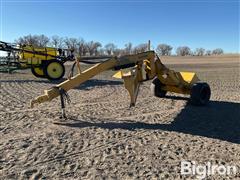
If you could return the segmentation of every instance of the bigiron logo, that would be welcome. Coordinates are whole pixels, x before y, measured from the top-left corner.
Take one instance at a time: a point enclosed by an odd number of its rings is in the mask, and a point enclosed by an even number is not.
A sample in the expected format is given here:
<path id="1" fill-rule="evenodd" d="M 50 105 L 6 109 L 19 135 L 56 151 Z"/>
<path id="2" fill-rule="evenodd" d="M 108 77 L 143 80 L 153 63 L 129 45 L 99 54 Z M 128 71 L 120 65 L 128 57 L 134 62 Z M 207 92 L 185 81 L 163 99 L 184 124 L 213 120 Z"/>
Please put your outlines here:
<path id="1" fill-rule="evenodd" d="M 195 176 L 199 179 L 203 179 L 209 176 L 216 175 L 225 176 L 229 176 L 234 175 L 238 173 L 238 169 L 237 166 L 231 165 L 220 165 L 212 164 L 211 162 L 207 162 L 203 164 L 199 164 L 194 161 L 181 161 L 181 175 L 197 175 Z"/>

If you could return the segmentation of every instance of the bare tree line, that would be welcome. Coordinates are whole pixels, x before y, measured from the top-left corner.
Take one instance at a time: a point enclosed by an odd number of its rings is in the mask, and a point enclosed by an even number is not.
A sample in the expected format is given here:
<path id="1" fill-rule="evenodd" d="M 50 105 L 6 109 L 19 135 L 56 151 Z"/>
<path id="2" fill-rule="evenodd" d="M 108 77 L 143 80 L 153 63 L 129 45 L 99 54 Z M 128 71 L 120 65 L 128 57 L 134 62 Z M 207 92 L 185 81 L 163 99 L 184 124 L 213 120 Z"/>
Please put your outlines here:
<path id="1" fill-rule="evenodd" d="M 104 46 L 99 42 L 95 41 L 91 41 L 87 42 L 81 38 L 71 38 L 65 37 L 65 38 L 57 36 L 48 37 L 44 35 L 28 35 L 19 38 L 15 41 L 19 44 L 34 45 L 32 46 L 43 47 L 49 46 L 57 48 L 73 49 L 76 55 L 80 56 L 84 56 L 88 55 L 92 56 L 107 55 L 113 55 L 117 56 L 129 54 L 134 54 L 146 51 L 148 50 L 148 44 L 146 43 L 140 44 L 134 47 L 131 42 L 127 43 L 124 48 L 119 48 L 113 43 L 109 43 Z M 213 50 L 207 50 L 203 48 L 198 48 L 193 51 L 187 46 L 181 46 L 176 49 L 176 56 L 201 56 L 208 55 L 206 56 L 215 55 L 220 55 L 224 53 L 222 49 L 218 48 Z M 161 56 L 170 56 L 172 53 L 173 47 L 167 44 L 159 44 L 156 49 L 156 52 Z"/>

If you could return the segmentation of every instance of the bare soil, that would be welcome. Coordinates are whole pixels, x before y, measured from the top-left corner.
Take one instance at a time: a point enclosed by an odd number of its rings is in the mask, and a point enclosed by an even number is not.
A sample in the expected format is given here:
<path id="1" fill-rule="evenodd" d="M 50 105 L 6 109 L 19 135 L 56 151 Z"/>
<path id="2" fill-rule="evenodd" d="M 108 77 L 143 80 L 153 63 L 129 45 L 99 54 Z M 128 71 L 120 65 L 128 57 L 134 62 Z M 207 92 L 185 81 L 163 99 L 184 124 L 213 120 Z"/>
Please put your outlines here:
<path id="1" fill-rule="evenodd" d="M 195 107 L 187 104 L 188 96 L 171 93 L 164 99 L 154 97 L 150 94 L 149 87 L 151 82 L 142 83 L 136 106 L 129 109 L 129 97 L 121 82 L 110 77 L 114 73 L 110 71 L 101 74 L 88 81 L 77 88 L 69 91 L 71 102 L 67 107 L 67 113 L 68 119 L 59 123 L 53 123 L 59 121 L 60 111 L 60 102 L 58 98 L 50 102 L 42 104 L 32 109 L 28 108 L 31 99 L 41 94 L 45 90 L 57 84 L 47 80 L 35 78 L 29 70 L 19 71 L 12 74 L 0 74 L 0 179 L 36 179 L 41 178 L 54 179 L 100 179 L 105 178 L 130 179 L 145 178 L 168 179 L 195 178 L 195 176 L 180 176 L 180 164 L 182 160 L 196 161 L 203 164 L 209 161 L 213 164 L 225 164 L 238 166 L 240 170 L 240 76 L 239 56 L 217 56 L 215 57 L 162 57 L 163 63 L 174 70 L 191 71 L 196 72 L 200 79 L 209 83 L 212 91 L 211 103 L 204 107 Z M 225 178 L 239 178 L 240 174 L 236 174 Z M 223 179 L 216 175 L 208 178 Z"/>

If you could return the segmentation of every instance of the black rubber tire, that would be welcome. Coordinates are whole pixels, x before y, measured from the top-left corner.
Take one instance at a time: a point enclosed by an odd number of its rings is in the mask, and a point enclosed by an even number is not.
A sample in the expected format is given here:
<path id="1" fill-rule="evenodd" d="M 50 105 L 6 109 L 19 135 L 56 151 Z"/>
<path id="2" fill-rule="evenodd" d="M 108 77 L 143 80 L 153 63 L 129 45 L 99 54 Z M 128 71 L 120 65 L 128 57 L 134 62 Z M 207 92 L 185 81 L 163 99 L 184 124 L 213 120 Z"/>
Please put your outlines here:
<path id="1" fill-rule="evenodd" d="M 39 78 L 46 78 L 46 76 L 43 72 L 43 75 L 40 74 L 36 72 L 35 68 L 39 68 L 40 67 L 36 67 L 32 66 L 31 69 L 32 74 L 36 77 Z"/>
<path id="2" fill-rule="evenodd" d="M 65 73 L 65 68 L 62 62 L 58 60 L 49 60 L 49 61 L 45 63 L 43 70 L 43 71 L 46 76 L 46 78 L 50 80 L 51 81 L 59 80 L 62 79 Z M 53 72 L 57 70 L 53 68 L 55 67 L 52 67 L 53 63 L 59 68 L 62 68 L 58 70 L 60 70 L 60 73 L 59 74 L 55 74 L 53 77 L 52 73 L 55 73 Z"/>
<path id="3" fill-rule="evenodd" d="M 199 106 L 205 105 L 209 103 L 210 98 L 211 94 L 211 90 L 208 84 L 204 82 L 200 82 L 196 83 L 192 86 L 190 94 L 190 98 L 191 104 Z"/>
<path id="4" fill-rule="evenodd" d="M 162 98 L 166 96 L 167 91 L 162 90 L 161 88 L 163 85 L 160 80 L 156 77 L 155 77 L 151 84 L 150 88 L 151 90 L 151 92 L 154 96 Z"/>

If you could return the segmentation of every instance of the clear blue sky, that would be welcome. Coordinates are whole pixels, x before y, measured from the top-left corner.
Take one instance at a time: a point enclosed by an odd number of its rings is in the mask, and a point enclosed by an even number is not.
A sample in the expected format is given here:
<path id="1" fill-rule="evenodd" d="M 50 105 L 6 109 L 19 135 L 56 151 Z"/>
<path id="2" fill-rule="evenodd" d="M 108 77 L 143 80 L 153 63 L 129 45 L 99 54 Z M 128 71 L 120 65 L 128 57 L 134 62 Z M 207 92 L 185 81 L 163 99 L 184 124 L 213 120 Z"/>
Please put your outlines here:
<path id="1" fill-rule="evenodd" d="M 57 35 L 65 37 L 81 37 L 88 41 L 93 40 L 101 42 L 103 45 L 109 42 L 113 42 L 120 48 L 124 47 L 124 44 L 131 42 L 135 45 L 146 42 L 149 38 L 152 42 L 153 47 L 160 43 L 166 43 L 171 45 L 175 48 L 182 45 L 186 45 L 193 49 L 199 47 L 203 47 L 207 49 L 223 48 L 225 52 L 239 52 L 239 1 L 226 0 L 222 1 L 215 1 L 199 0 L 194 2 L 188 1 L 166 1 L 120 1 L 81 1 L 71 1 L 64 0 L 60 1 L 44 0 L 1 0 L 1 40 L 11 42 L 21 36 L 31 34 L 44 34 L 48 36 Z"/>

